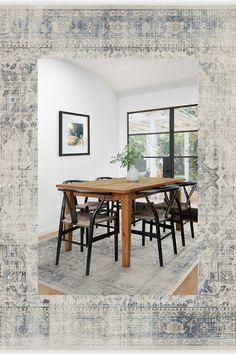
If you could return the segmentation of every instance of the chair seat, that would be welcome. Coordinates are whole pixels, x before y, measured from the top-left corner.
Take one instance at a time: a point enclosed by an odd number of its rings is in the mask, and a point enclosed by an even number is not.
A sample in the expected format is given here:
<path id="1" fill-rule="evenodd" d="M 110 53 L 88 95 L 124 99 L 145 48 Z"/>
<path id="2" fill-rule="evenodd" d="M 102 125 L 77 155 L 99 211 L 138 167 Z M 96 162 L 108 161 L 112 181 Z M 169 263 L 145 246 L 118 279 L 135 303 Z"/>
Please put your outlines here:
<path id="1" fill-rule="evenodd" d="M 136 219 L 151 221 L 153 221 L 155 220 L 153 212 L 152 213 L 151 209 L 146 208 L 146 209 L 138 211 L 137 211 L 133 214 L 133 218 Z M 164 215 L 166 214 L 164 210 L 158 210 L 159 223 L 160 221 L 161 223 L 170 219 L 171 217 L 171 215 Z"/>
<path id="2" fill-rule="evenodd" d="M 74 223 L 74 225 L 79 227 L 88 228 L 90 224 L 91 217 L 91 213 L 79 212 L 77 213 L 78 221 L 75 225 Z M 111 221 L 115 219 L 115 216 L 111 215 L 113 216 L 104 215 L 100 214 L 101 215 L 97 215 L 95 219 L 95 225 L 101 223 L 108 221 Z M 71 216 L 70 214 L 67 214 L 63 220 L 63 223 L 67 224 L 71 224 L 72 223 Z"/>
<path id="3" fill-rule="evenodd" d="M 80 203 L 76 205 L 76 210 L 81 209 L 85 209 L 87 207 L 90 209 L 88 210 L 93 210 L 97 208 L 100 203 L 95 201 L 94 202 L 90 201 L 89 201 L 85 203 Z"/>
<path id="4" fill-rule="evenodd" d="M 167 204 L 164 202 L 161 203 L 153 205 L 156 207 L 154 208 L 161 209 L 165 209 L 167 208 Z M 188 210 L 189 208 L 190 207 L 185 205 L 187 204 L 183 202 L 180 202 L 181 208 L 181 210 Z M 173 209 L 176 210 L 178 209 L 178 205 L 177 205 L 176 201 L 174 201 L 171 207 L 172 211 Z"/>

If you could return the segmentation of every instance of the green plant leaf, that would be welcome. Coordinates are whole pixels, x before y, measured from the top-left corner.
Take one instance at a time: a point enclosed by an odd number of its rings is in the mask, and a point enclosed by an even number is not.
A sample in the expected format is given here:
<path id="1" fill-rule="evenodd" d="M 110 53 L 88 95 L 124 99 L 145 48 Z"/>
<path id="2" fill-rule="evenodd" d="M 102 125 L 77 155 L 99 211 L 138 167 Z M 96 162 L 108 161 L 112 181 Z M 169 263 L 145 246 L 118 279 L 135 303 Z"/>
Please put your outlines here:
<path id="1" fill-rule="evenodd" d="M 112 163 L 120 162 L 120 167 L 125 167 L 129 165 L 135 165 L 135 164 L 138 159 L 141 160 L 144 158 L 143 153 L 141 153 L 141 149 L 137 144 L 134 144 L 130 145 L 126 145 L 121 153 L 119 153 L 115 156 L 110 157 L 113 159 L 109 162 Z"/>

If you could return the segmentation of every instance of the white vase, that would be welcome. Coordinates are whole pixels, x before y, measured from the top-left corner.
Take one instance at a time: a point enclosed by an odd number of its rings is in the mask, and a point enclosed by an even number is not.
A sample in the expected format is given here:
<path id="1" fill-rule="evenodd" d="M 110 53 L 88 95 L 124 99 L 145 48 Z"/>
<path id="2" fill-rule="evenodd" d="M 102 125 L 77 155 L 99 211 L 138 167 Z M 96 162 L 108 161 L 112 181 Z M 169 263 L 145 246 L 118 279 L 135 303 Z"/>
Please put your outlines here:
<path id="1" fill-rule="evenodd" d="M 133 165 L 132 164 L 129 170 L 128 169 L 127 175 L 126 177 L 128 181 L 132 182 L 136 182 L 139 181 L 140 177 L 140 174 L 136 167 Z"/>

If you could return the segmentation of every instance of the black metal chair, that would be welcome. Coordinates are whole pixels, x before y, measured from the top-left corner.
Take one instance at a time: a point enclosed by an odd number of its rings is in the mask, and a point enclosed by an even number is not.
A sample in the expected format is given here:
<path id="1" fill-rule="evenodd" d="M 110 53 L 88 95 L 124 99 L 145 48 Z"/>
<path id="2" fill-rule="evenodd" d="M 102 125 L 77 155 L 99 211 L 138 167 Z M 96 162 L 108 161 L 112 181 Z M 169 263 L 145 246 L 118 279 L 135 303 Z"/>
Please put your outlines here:
<path id="1" fill-rule="evenodd" d="M 59 265 L 59 261 L 61 246 L 61 241 L 84 246 L 88 248 L 86 270 L 86 275 L 89 275 L 90 269 L 92 246 L 93 243 L 108 237 L 114 235 L 115 261 L 118 261 L 118 219 L 116 211 L 110 209 L 107 215 L 107 208 L 105 212 L 103 207 L 107 196 L 110 194 L 104 193 L 78 190 L 58 189 L 63 192 L 63 198 L 60 217 L 58 237 L 56 257 L 55 265 Z M 89 211 L 88 207 L 78 211 L 76 207 L 75 198 L 68 198 L 68 192 L 73 193 L 88 193 L 88 196 L 95 195 L 99 195 L 99 203 L 95 210 Z M 114 221 L 114 228 L 112 231 L 108 231 L 99 235 L 94 236 L 94 227 L 96 224 L 100 224 L 108 221 Z M 81 229 L 80 242 L 65 239 L 65 235 L 78 229 Z M 83 238 L 84 230 L 88 230 L 85 244 Z M 66 203 L 69 211 L 68 215 L 65 212 Z M 71 227 L 65 228 L 66 225 L 72 225 Z"/>
<path id="2" fill-rule="evenodd" d="M 113 211 L 115 208 L 118 214 L 118 218 L 119 217 L 120 209 L 120 203 L 117 199 L 116 201 L 111 201 L 111 208 Z M 110 180 L 113 178 L 111 177 L 106 177 L 100 176 L 102 177 L 98 177 L 97 176 L 96 181 L 103 180 Z M 119 228 L 120 230 L 120 226 L 119 224 Z M 118 231 L 119 233 L 119 230 Z"/>
<path id="3" fill-rule="evenodd" d="M 86 197 L 85 197 L 83 202 L 78 202 L 77 198 L 74 194 L 73 199 L 74 197 L 74 202 L 76 206 L 76 210 L 79 210 L 84 211 L 85 209 L 91 212 L 92 211 L 93 211 L 98 207 L 99 203 L 99 201 L 94 201 L 96 200 L 91 201 L 87 200 L 90 198 Z M 72 180 L 66 180 L 62 183 L 70 184 L 75 183 L 86 182 L 90 182 L 87 180 L 80 180 L 74 179 Z M 100 226 L 105 227 L 107 227 L 107 230 L 110 231 L 110 226 L 111 226 L 109 221 L 108 220 L 106 225 L 102 224 L 98 225 L 97 223 L 96 227 Z M 109 209 L 109 203 L 107 200 L 104 204 L 103 209 Z M 83 239 L 83 232 L 81 228 L 81 242 Z M 83 241 L 81 244 L 81 252 L 83 252 Z M 88 236 L 88 229 L 86 229 L 86 239 Z"/>
<path id="4" fill-rule="evenodd" d="M 173 219 L 175 223 L 180 225 L 181 237 L 182 241 L 182 245 L 185 246 L 185 238 L 184 225 L 189 222 L 190 224 L 191 235 L 193 239 L 194 237 L 193 214 L 191 204 L 191 198 L 193 194 L 197 187 L 197 182 L 187 181 L 185 182 L 177 183 L 176 185 L 180 188 L 182 188 L 184 192 L 185 197 L 185 201 L 181 201 L 176 197 L 171 207 L 171 211 L 173 215 Z M 166 209 L 167 205 L 165 201 L 163 202 L 165 203 L 156 204 L 155 207 L 159 209 Z"/>
<path id="5" fill-rule="evenodd" d="M 160 266 L 164 266 L 163 265 L 162 240 L 166 238 L 170 235 L 172 236 L 173 249 L 175 254 L 177 254 L 177 249 L 174 224 L 173 217 L 171 213 L 171 207 L 175 199 L 179 187 L 175 185 L 171 185 L 159 189 L 142 191 L 143 192 L 138 192 L 139 195 L 145 198 L 147 202 L 143 209 L 133 212 L 133 218 L 137 220 L 142 221 L 142 230 L 131 229 L 131 234 L 137 234 L 142 236 L 142 246 L 145 246 L 145 237 L 156 238 L 157 242 Z M 167 204 L 167 209 L 159 209 L 155 208 L 154 204 L 150 201 L 149 196 L 160 193 L 165 193 L 165 200 Z M 161 234 L 161 228 L 169 229 L 170 232 Z M 148 233 L 145 228 L 146 224 L 151 225 L 151 229 Z M 155 232 L 153 232 L 153 227 L 155 228 Z M 169 222 L 171 224 L 166 224 Z"/>

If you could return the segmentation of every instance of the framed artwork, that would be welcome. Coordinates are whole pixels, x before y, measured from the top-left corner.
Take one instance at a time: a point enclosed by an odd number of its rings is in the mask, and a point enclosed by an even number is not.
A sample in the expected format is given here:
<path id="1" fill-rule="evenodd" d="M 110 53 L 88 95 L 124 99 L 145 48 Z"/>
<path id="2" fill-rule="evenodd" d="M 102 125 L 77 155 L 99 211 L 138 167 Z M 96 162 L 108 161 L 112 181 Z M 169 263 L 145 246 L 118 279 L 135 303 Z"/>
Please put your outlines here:
<path id="1" fill-rule="evenodd" d="M 62 111 L 59 111 L 59 156 L 84 155 L 90 155 L 90 116 L 82 114 Z"/>
<path id="2" fill-rule="evenodd" d="M 1 147 L 0 162 L 1 168 L 0 251 L 1 287 L 0 336 L 0 349 L 81 349 L 148 349 L 157 350 L 161 348 L 235 348 L 236 268 L 235 216 L 236 204 L 236 155 L 234 151 L 236 130 L 235 120 L 236 104 L 235 82 L 236 78 L 236 49 L 235 6 L 176 7 L 152 6 L 110 6 L 103 7 L 30 7 L 0 6 L 1 24 L 0 38 L 1 46 L 1 79 L 0 96 L 1 116 L 0 127 Z M 135 295 L 80 296 L 72 295 L 51 296 L 38 294 L 38 239 L 35 231 L 37 223 L 37 98 L 38 60 L 44 57 L 69 60 L 94 58 L 123 59 L 133 57 L 158 59 L 171 58 L 196 58 L 199 66 L 199 144 L 198 148 L 199 170 L 199 240 L 198 245 L 199 259 L 198 294 L 194 296 L 156 296 L 150 293 L 141 296 Z M 61 136 L 67 139 L 67 149 L 62 144 L 61 155 L 89 154 L 89 117 L 62 112 L 62 120 L 77 124 L 81 133 L 78 137 L 73 129 L 70 141 L 77 141 L 78 146 L 68 144 L 68 127 Z M 81 145 L 81 135 L 85 140 Z"/>

